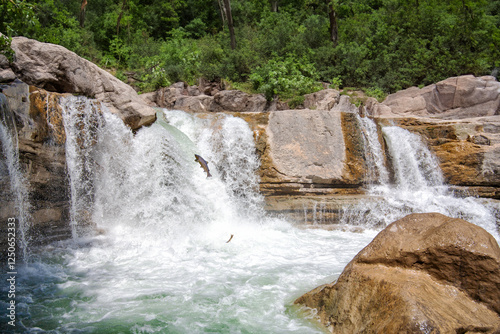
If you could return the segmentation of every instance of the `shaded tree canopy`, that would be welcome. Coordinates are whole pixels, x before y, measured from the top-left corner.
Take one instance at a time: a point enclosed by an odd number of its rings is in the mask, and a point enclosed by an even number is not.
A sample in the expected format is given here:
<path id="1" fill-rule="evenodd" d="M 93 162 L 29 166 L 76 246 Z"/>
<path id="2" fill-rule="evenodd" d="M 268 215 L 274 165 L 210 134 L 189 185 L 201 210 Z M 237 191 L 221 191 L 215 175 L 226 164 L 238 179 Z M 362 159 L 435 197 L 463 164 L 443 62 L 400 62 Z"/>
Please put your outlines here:
<path id="1" fill-rule="evenodd" d="M 122 80 L 136 79 L 133 84 L 138 90 L 147 91 L 182 80 L 192 84 L 200 77 L 210 80 L 228 80 L 247 89 L 262 92 L 269 96 L 279 95 L 292 98 L 295 93 L 319 88 L 318 82 L 328 82 L 336 85 L 376 89 L 387 93 L 412 86 L 426 85 L 453 76 L 467 74 L 482 75 L 489 74 L 500 66 L 500 1 L 472 0 L 191 0 L 38 0 L 32 1 L 0 0 L 0 32 L 9 37 L 20 35 L 62 45 L 113 72 Z M 220 2 L 231 6 L 231 27 L 222 19 Z"/>

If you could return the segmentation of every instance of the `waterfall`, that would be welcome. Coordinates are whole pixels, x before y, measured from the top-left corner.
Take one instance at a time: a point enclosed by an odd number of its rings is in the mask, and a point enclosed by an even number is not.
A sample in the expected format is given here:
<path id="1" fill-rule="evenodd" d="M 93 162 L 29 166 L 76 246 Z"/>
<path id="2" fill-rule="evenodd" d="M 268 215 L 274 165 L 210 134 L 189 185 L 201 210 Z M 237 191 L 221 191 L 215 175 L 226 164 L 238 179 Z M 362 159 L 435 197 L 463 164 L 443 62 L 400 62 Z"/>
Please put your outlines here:
<path id="1" fill-rule="evenodd" d="M 365 145 L 366 159 L 368 168 L 367 169 L 367 180 L 372 183 L 375 182 L 380 182 L 381 184 L 385 184 L 389 182 L 389 174 L 385 165 L 385 160 L 377 129 L 375 122 L 367 117 L 360 117 L 358 114 L 358 120 L 361 125 L 362 133 Z"/>
<path id="2" fill-rule="evenodd" d="M 86 232 L 85 231 L 91 223 L 90 216 L 93 210 L 94 196 L 94 181 L 98 164 L 95 159 L 96 149 L 96 145 L 99 140 L 98 132 L 102 125 L 102 106 L 97 102 L 84 97 L 70 96 L 62 100 L 63 116 L 64 127 L 66 135 L 66 142 L 65 146 L 67 167 L 70 184 L 71 210 L 70 211 L 70 223 L 73 239 Z"/>
<path id="3" fill-rule="evenodd" d="M 18 140 L 16 126 L 12 114 L 8 108 L 7 102 L 4 95 L 0 93 L 0 110 L 2 117 L 0 124 L 0 138 L 2 145 L 2 150 L 4 163 L 10 182 L 10 186 L 14 199 L 17 216 L 17 231 L 18 237 L 16 239 L 23 258 L 28 260 L 29 250 L 28 246 L 30 238 L 28 234 L 31 223 L 29 196 L 27 181 L 22 171 L 19 160 Z"/>
<path id="4" fill-rule="evenodd" d="M 212 332 L 321 333 L 319 329 L 305 319 L 292 305 L 297 293 L 310 289 L 339 275 L 345 265 L 375 234 L 370 231 L 354 234 L 340 232 L 296 230 L 284 221 L 266 216 L 262 208 L 263 198 L 258 191 L 259 180 L 257 173 L 259 163 L 254 144 L 253 134 L 246 121 L 229 115 L 216 115 L 211 119 L 202 119 L 180 111 L 158 110 L 158 121 L 134 134 L 121 120 L 94 101 L 72 97 L 64 100 L 64 123 L 67 137 L 66 156 L 71 189 L 71 222 L 76 239 L 43 247 L 43 251 L 35 255 L 42 259 L 22 271 L 23 284 L 19 286 L 19 314 L 22 319 L 21 330 L 28 333 L 44 330 L 57 333 L 78 332 L 86 333 L 103 332 L 111 328 L 121 332 L 164 332 L 197 333 Z M 206 159 L 213 176 L 209 178 L 195 160 L 194 153 Z M 87 233 L 86 227 L 102 232 L 92 235 Z M 45 289 L 37 289 L 42 281 Z"/>
<path id="5" fill-rule="evenodd" d="M 436 157 L 430 152 L 420 136 L 398 127 L 394 126 L 382 128 L 384 137 L 387 143 L 396 179 L 396 184 L 401 190 L 416 191 L 423 189 L 436 188 L 443 186 L 444 180 Z"/>
<path id="6" fill-rule="evenodd" d="M 244 120 L 228 115 L 218 117 L 214 124 L 179 111 L 158 111 L 158 122 L 140 131 L 134 136 L 121 120 L 107 111 L 94 101 L 83 98 L 72 97 L 65 99 L 63 104 L 66 135 L 66 156 L 71 189 L 71 224 L 74 237 L 84 236 L 89 226 L 113 230 L 117 227 L 130 229 L 143 228 L 143 233 L 151 233 L 151 238 L 174 236 L 194 226 L 198 228 L 216 219 L 224 226 L 226 236 L 230 236 L 232 222 L 251 217 L 263 217 L 263 198 L 258 191 L 259 181 L 257 174 L 259 160 L 255 152 L 252 131 Z M 213 177 L 209 179 L 194 159 L 197 153 L 207 160 Z"/>
<path id="7" fill-rule="evenodd" d="M 181 111 L 165 111 L 164 115 L 168 122 L 187 135 L 198 148 L 198 152 L 208 161 L 215 178 L 221 181 L 225 190 L 224 196 L 228 196 L 240 216 L 262 217 L 264 213 L 262 209 L 264 200 L 263 196 L 259 192 L 259 179 L 257 173 L 260 163 L 255 147 L 253 133 L 247 123 L 242 119 L 229 115 L 219 115 L 211 120 L 202 120 Z"/>
<path id="8" fill-rule="evenodd" d="M 19 268 L 19 283 L 16 287 L 17 331 L 25 333 L 106 333 L 110 331 L 129 333 L 324 333 L 305 317 L 292 303 L 303 292 L 336 279 L 351 259 L 374 238 L 378 231 L 360 228 L 358 232 L 297 229 L 280 219 L 266 216 L 263 212 L 257 172 L 259 161 L 256 155 L 252 131 L 243 120 L 229 115 L 211 115 L 204 119 L 179 111 L 158 110 L 157 122 L 134 133 L 116 116 L 94 101 L 74 96 L 63 101 L 68 175 L 71 187 L 71 222 L 76 239 L 44 245 L 33 251 L 33 263 Z M 396 203 L 411 204 L 389 196 L 393 188 L 387 180 L 370 186 L 373 194 L 384 198 L 384 203 L 365 212 L 376 220 L 384 214 L 383 208 L 399 216 L 402 212 Z M 332 218 L 327 203 L 312 203 L 314 221 L 320 224 Z M 208 179 L 193 155 L 198 153 L 207 161 L 213 176 Z M 373 139 L 373 163 L 377 161 L 376 143 Z M 384 174 L 384 164 L 380 162 L 379 176 Z M 0 306 L 5 309 L 8 305 L 0 299 Z M 432 186 L 418 190 L 423 193 Z"/>
<path id="9" fill-rule="evenodd" d="M 367 159 L 367 169 L 374 169 L 380 177 L 379 184 L 373 184 L 368 187 L 368 198 L 359 205 L 344 207 L 341 217 L 341 223 L 348 224 L 363 225 L 369 227 L 378 226 L 383 227 L 411 213 L 438 212 L 451 217 L 464 219 L 484 228 L 498 240 L 500 239 L 496 226 L 495 208 L 488 201 L 471 197 L 463 198 L 456 197 L 445 184 L 437 159 L 418 135 L 396 126 L 387 126 L 382 128 L 382 133 L 386 143 L 394 175 L 394 185 L 389 180 L 388 174 L 380 159 Z M 384 155 L 378 140 L 378 135 L 369 129 L 376 129 L 374 121 L 366 118 L 362 120 L 365 126 L 364 133 L 370 137 L 366 139 L 367 143 L 368 156 L 379 157 Z"/>

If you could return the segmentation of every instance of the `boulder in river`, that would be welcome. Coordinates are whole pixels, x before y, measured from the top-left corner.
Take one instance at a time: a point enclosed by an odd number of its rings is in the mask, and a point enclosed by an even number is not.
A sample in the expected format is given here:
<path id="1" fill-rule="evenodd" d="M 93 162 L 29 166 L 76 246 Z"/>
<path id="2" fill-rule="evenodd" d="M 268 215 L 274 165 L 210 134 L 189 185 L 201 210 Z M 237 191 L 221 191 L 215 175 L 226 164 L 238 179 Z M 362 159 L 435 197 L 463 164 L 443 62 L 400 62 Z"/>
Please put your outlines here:
<path id="1" fill-rule="evenodd" d="M 347 265 L 337 282 L 320 286 L 299 298 L 294 302 L 316 310 L 321 322 L 333 333 L 472 333 L 498 333 L 500 328 L 500 248 L 494 237 L 480 227 L 460 219 L 453 219 L 437 213 L 412 214 L 389 225 Z"/>

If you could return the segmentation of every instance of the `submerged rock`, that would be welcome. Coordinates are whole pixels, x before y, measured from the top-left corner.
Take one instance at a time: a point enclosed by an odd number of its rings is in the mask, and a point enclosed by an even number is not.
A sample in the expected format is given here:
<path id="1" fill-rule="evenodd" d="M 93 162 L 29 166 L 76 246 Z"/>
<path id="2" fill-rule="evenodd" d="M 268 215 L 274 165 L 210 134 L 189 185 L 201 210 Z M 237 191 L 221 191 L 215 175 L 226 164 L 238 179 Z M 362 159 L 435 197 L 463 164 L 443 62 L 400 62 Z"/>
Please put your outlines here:
<path id="1" fill-rule="evenodd" d="M 500 330 L 500 249 L 495 239 L 484 229 L 460 219 L 453 219 L 437 213 L 412 214 L 389 225 L 347 265 L 337 282 L 320 286 L 297 299 L 295 303 L 315 309 L 320 320 L 332 333 L 402 333 L 461 333 L 470 332 L 493 333 Z"/>

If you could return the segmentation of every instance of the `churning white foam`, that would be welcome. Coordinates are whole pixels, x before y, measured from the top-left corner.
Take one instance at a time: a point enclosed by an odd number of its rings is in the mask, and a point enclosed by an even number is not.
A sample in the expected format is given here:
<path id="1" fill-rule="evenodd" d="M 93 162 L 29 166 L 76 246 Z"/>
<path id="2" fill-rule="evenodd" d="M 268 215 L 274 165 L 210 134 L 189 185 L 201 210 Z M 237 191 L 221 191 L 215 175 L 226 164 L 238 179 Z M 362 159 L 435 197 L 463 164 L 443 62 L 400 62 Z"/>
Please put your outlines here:
<path id="1" fill-rule="evenodd" d="M 91 146 L 85 146 L 86 140 L 78 137 L 68 141 L 73 147 L 67 157 L 69 168 L 89 163 L 82 173 L 70 173 L 74 189 L 72 196 L 86 195 L 88 190 L 93 190 L 84 207 L 73 216 L 75 226 L 81 226 L 79 219 L 88 219 L 80 212 L 89 212 L 96 227 L 105 231 L 102 235 L 86 237 L 77 230 L 77 239 L 46 246 L 36 260 L 22 268 L 18 309 L 24 332 L 84 333 L 321 333 L 315 322 L 308 321 L 292 301 L 308 290 L 335 279 L 350 259 L 375 236 L 375 232 L 351 233 L 338 231 L 298 230 L 284 221 L 266 217 L 261 208 L 262 196 L 257 192 L 258 179 L 255 172 L 260 164 L 255 154 L 252 132 L 243 120 L 226 115 L 214 121 L 202 120 L 181 112 L 165 111 L 167 122 L 163 119 L 133 135 L 117 117 L 104 110 L 93 131 Z M 194 159 L 195 153 L 203 156 L 209 163 L 213 176 L 209 179 Z M 66 108 L 78 108 L 83 101 L 69 99 Z M 86 123 L 76 118 L 73 127 L 85 127 Z"/>

